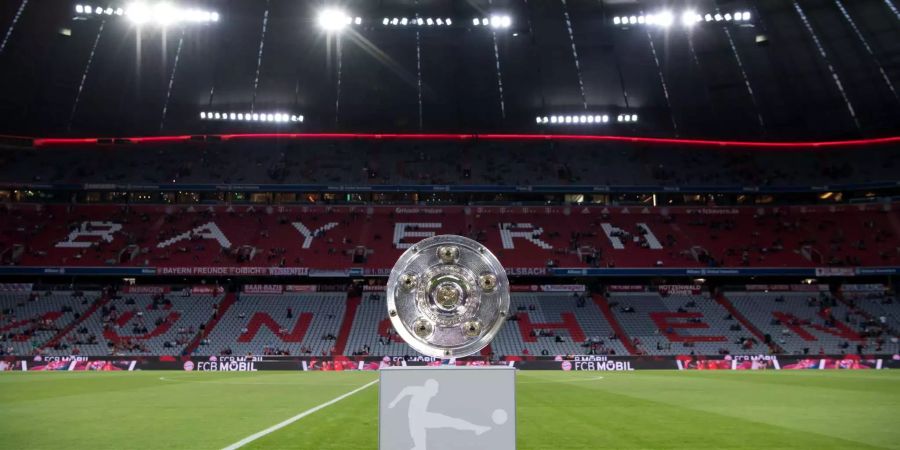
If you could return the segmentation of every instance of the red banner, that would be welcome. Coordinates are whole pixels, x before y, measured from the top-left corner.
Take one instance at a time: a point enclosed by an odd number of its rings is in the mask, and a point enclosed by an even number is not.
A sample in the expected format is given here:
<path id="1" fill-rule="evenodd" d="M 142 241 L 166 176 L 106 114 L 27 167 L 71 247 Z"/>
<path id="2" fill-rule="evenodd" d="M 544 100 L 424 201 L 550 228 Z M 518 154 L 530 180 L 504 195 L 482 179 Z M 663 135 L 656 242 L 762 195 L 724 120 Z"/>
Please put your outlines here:
<path id="1" fill-rule="evenodd" d="M 586 288 L 583 284 L 568 284 L 566 285 L 541 285 L 540 287 L 542 292 L 585 292 Z"/>
<path id="2" fill-rule="evenodd" d="M 302 267 L 157 267 L 157 275 L 199 276 L 307 276 L 309 271 L 308 268 Z"/>
<path id="3" fill-rule="evenodd" d="M 538 285 L 510 285 L 510 292 L 538 292 L 540 288 Z"/>
<path id="4" fill-rule="evenodd" d="M 700 295 L 702 287 L 698 285 L 658 285 L 658 292 L 663 295 Z"/>
<path id="5" fill-rule="evenodd" d="M 611 285 L 606 288 L 610 292 L 646 292 L 646 287 L 642 285 Z"/>
<path id="6" fill-rule="evenodd" d="M 170 286 L 140 285 L 130 285 L 123 288 L 123 293 L 130 294 L 164 294 L 170 292 Z"/>
<path id="7" fill-rule="evenodd" d="M 275 284 L 249 284 L 243 286 L 243 292 L 251 294 L 279 294 L 283 292 L 284 286 Z"/>
<path id="8" fill-rule="evenodd" d="M 222 292 L 223 290 L 221 287 L 212 285 L 197 285 L 191 287 L 190 291 L 192 295 L 210 295 L 214 296 Z"/>
<path id="9" fill-rule="evenodd" d="M 283 287 L 285 292 L 315 292 L 318 290 L 316 285 L 287 285 Z M 382 285 L 382 290 L 384 288 Z"/>

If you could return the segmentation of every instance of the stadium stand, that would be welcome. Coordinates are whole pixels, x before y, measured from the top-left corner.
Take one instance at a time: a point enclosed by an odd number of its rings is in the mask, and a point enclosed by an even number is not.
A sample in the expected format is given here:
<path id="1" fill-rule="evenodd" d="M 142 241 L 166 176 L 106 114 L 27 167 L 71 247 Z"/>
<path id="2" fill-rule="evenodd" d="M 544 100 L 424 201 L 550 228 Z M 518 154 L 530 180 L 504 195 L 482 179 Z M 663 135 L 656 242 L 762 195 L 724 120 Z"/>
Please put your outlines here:
<path id="1" fill-rule="evenodd" d="M 611 292 L 604 296 L 583 292 L 514 292 L 511 296 L 511 316 L 490 347 L 482 354 L 500 358 L 582 354 L 605 355 L 667 355 L 852 354 L 888 354 L 896 351 L 900 311 L 892 294 L 869 292 L 833 294 L 819 288 L 803 292 L 728 291 L 713 295 L 696 286 L 696 292 L 657 292 L 641 287 L 641 292 Z M 366 292 L 361 297 L 339 292 L 284 292 L 280 294 L 230 293 L 200 294 L 189 289 L 158 293 L 57 291 L 1 294 L 0 345 L 3 354 L 59 356 L 72 355 L 291 355 L 295 356 L 366 355 L 404 356 L 417 354 L 394 333 L 386 314 L 383 292 Z"/>
<path id="2" fill-rule="evenodd" d="M 512 295 L 510 308 L 512 314 L 507 323 L 501 330 L 492 346 L 494 353 L 501 356 L 512 355 L 530 355 L 537 356 L 577 354 L 629 354 L 596 305 L 586 295 L 575 295 L 568 293 L 523 293 Z"/>
<path id="3" fill-rule="evenodd" d="M 286 293 L 282 294 L 241 294 L 235 304 L 225 313 L 197 351 L 202 354 L 208 353 L 232 355 L 261 354 L 276 355 L 280 354 L 299 355 L 331 355 L 335 347 L 347 303 L 345 293 Z"/>
<path id="4" fill-rule="evenodd" d="M 741 293 L 726 293 L 726 297 L 740 309 L 747 319 L 771 338 L 773 345 L 779 347 L 781 353 L 796 354 L 830 354 L 861 353 L 874 350 L 878 345 L 874 342 L 881 334 L 876 332 L 872 339 L 868 338 L 866 319 L 826 293 L 773 293 L 743 292 Z"/>
<path id="5" fill-rule="evenodd" d="M 216 304 L 222 299 L 222 295 L 168 294 L 123 294 L 114 295 L 73 329 L 62 335 L 58 341 L 79 348 L 80 354 L 99 355 L 141 355 L 180 354 L 198 332 L 211 318 Z M 48 349 L 51 355 L 71 355 L 71 348 Z"/>
<path id="6" fill-rule="evenodd" d="M 0 292 L 0 354 L 31 354 L 52 340 L 55 336 L 84 315 L 90 313 L 91 307 L 100 296 L 100 292 L 84 291 L 51 291 L 47 292 L 16 293 L 8 292 Z M 65 354 L 79 353 L 74 342 L 66 341 L 52 344 Z"/>
<path id="7" fill-rule="evenodd" d="M 899 218 L 895 204 L 884 204 L 723 208 L 573 207 L 436 207 L 432 208 L 291 206 L 119 206 L 6 204 L 0 208 L 0 259 L 6 265 L 33 266 L 115 266 L 138 267 L 239 266 L 345 268 L 352 265 L 387 270 L 409 243 L 431 233 L 467 235 L 492 248 L 506 268 L 582 267 L 803 267 L 880 266 L 900 264 L 900 240 L 892 224 Z"/>
<path id="8" fill-rule="evenodd" d="M 767 353 L 769 349 L 738 323 L 725 308 L 705 294 L 691 295 L 666 296 L 653 292 L 613 293 L 609 296 L 610 307 L 615 311 L 617 319 L 641 354 L 656 355 L 687 354 L 719 355 L 724 354 L 754 354 Z"/>
<path id="9" fill-rule="evenodd" d="M 15 183 L 220 184 L 335 184 L 374 186 L 385 184 L 416 185 L 592 185 L 597 186 L 684 185 L 799 186 L 842 183 L 866 183 L 894 180 L 900 156 L 890 148 L 837 149 L 791 153 L 738 150 L 721 151 L 684 146 L 639 146 L 628 143 L 530 142 L 418 142 L 324 141 L 313 140 L 275 143 L 239 141 L 218 143 L 143 144 L 138 148 L 107 145 L 8 150 L 0 154 L 0 182 Z"/>

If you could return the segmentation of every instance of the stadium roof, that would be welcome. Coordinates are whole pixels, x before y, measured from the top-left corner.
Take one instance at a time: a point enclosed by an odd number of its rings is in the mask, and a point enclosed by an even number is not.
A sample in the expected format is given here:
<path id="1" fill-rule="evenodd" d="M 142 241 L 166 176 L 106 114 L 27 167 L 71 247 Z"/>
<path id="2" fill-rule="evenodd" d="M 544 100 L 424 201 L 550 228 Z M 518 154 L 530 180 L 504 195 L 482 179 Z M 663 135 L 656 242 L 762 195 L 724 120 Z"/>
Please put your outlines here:
<path id="1" fill-rule="evenodd" d="M 410 133 L 556 133 L 751 139 L 833 139 L 896 135 L 900 114 L 898 56 L 900 49 L 900 17 L 891 0 L 821 0 L 695 1 L 688 9 L 681 2 L 568 0 L 418 1 L 403 0 L 326 2 L 322 1 L 254 0 L 171 2 L 172 8 L 193 8 L 182 15 L 154 16 L 157 0 L 147 0 L 148 15 L 139 21 L 129 11 L 133 3 L 48 0 L 0 4 L 0 97 L 0 132 L 39 135 L 106 135 L 345 132 Z M 319 16 L 328 8 L 338 12 L 339 29 L 323 30 Z"/>

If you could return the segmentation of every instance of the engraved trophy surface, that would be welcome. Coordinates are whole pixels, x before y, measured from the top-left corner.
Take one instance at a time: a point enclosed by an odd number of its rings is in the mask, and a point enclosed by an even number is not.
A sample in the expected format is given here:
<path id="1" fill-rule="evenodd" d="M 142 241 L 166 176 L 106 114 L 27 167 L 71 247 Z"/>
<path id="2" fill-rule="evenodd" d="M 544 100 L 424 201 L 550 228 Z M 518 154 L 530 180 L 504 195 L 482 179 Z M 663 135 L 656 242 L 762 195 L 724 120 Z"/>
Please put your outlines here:
<path id="1" fill-rule="evenodd" d="M 387 286 L 387 306 L 390 319 L 397 332 L 413 349 L 427 356 L 448 359 L 475 354 L 488 345 L 506 321 L 510 304 L 508 280 L 505 271 L 495 256 L 479 242 L 460 236 L 443 235 L 427 238 L 410 247 L 398 260 L 391 272 Z"/>

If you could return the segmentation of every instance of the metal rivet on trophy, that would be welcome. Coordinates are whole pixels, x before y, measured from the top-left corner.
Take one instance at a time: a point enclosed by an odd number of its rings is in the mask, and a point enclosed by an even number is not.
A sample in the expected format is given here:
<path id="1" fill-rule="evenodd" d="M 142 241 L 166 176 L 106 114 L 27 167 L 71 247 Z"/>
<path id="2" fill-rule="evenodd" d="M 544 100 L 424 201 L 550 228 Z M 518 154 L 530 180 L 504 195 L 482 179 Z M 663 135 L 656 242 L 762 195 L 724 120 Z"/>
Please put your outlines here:
<path id="1" fill-rule="evenodd" d="M 509 309 L 509 284 L 505 271 L 493 254 L 476 241 L 460 236 L 443 235 L 424 239 L 409 249 L 399 258 L 390 275 L 387 286 L 387 304 L 390 320 L 400 336 L 415 350 L 425 355 L 442 358 L 459 357 L 475 354 L 489 344 L 503 325 Z"/>

